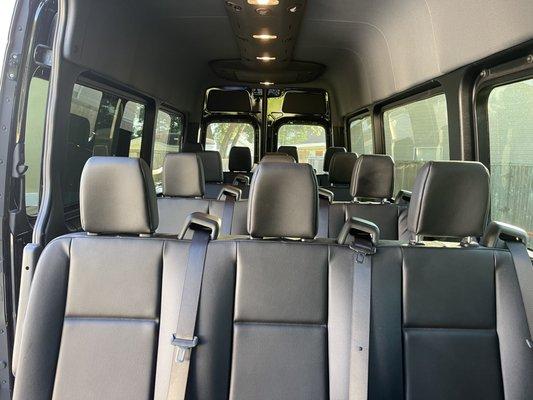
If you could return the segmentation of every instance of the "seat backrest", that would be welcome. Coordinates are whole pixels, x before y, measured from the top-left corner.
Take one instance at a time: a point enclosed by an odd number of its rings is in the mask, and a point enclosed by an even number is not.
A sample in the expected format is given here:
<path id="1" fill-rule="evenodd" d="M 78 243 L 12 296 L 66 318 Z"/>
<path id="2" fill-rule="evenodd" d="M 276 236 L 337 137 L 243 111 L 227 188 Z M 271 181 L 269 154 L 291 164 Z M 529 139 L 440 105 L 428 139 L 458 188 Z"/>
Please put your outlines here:
<path id="1" fill-rule="evenodd" d="M 499 399 L 508 398 L 530 398 L 533 394 L 533 386 L 528 378 L 533 372 L 533 358 L 523 338 L 528 336 L 525 316 L 513 263 L 508 251 L 475 245 L 443 244 L 421 241 L 424 236 L 431 237 L 461 238 L 481 235 L 485 226 L 488 206 L 489 180 L 487 170 L 479 163 L 457 162 L 430 162 L 424 166 L 417 177 L 409 210 L 409 228 L 419 239 L 408 246 L 388 245 L 379 246 L 372 262 L 372 310 L 371 342 L 376 350 L 370 352 L 370 398 L 430 398 L 434 399 L 465 398 Z"/>
<path id="2" fill-rule="evenodd" d="M 394 180 L 394 163 L 389 155 L 361 155 L 356 160 L 353 171 L 350 186 L 350 195 L 354 201 L 330 204 L 329 214 L 325 214 L 328 218 L 328 237 L 336 238 L 344 223 L 352 217 L 358 217 L 375 223 L 380 229 L 380 238 L 388 240 L 409 240 L 405 218 L 399 218 L 407 211 L 407 206 L 389 202 L 393 196 Z M 321 224 L 326 222 L 320 220 Z"/>
<path id="3" fill-rule="evenodd" d="M 279 153 L 283 153 L 292 156 L 296 162 L 299 162 L 298 151 L 298 150 L 296 146 L 280 146 L 277 151 Z"/>
<path id="4" fill-rule="evenodd" d="M 217 151 L 202 151 L 197 153 L 202 162 L 204 171 L 205 182 L 206 182 L 204 197 L 210 199 L 215 199 L 217 198 L 224 183 L 222 160 L 220 153 Z"/>
<path id="5" fill-rule="evenodd" d="M 168 153 L 165 158 L 163 166 L 163 197 L 158 197 L 157 202 L 160 217 L 160 222 L 156 233 L 162 235 L 176 235 L 181 232 L 188 215 L 194 212 L 200 212 L 209 214 L 219 217 L 224 225 L 223 217 L 224 211 L 224 201 L 203 198 L 205 191 L 205 182 L 202 162 L 196 153 Z M 246 235 L 246 221 L 247 201 L 239 201 L 234 204 L 231 225 L 231 235 Z M 189 232 L 188 237 L 193 234 Z"/>
<path id="6" fill-rule="evenodd" d="M 350 201 L 354 198 L 350 194 L 350 190 L 349 188 L 353 170 L 358 156 L 353 153 L 349 153 L 337 152 L 332 155 L 331 161 L 329 167 L 329 181 L 330 185 L 326 188 L 333 192 L 335 201 Z"/>
<path id="7" fill-rule="evenodd" d="M 323 171 L 327 173 L 330 169 L 330 163 L 332 158 L 334 154 L 339 153 L 346 153 L 346 148 L 344 147 L 337 147 L 333 146 L 327 148 L 324 157 Z"/>
<path id="8" fill-rule="evenodd" d="M 87 232 L 59 237 L 46 246 L 38 262 L 32 284 L 21 338 L 20 353 L 14 392 L 14 399 L 118 398 L 123 397 L 135 399 L 152 397 L 158 327 L 160 316 L 160 298 L 163 267 L 176 262 L 168 260 L 170 250 L 162 240 L 149 237 L 157 226 L 158 220 L 154 186 L 148 166 L 140 159 L 113 157 L 93 157 L 87 162 L 81 178 L 80 209 L 83 229 Z"/>
<path id="9" fill-rule="evenodd" d="M 243 175 L 251 179 L 252 174 L 251 172 L 252 166 L 252 155 L 250 149 L 246 147 L 233 146 L 230 151 L 229 156 L 229 166 L 228 164 L 229 171 L 224 171 L 224 182 L 236 186 L 242 190 L 242 198 L 247 199 L 249 192 L 249 184 L 241 182 L 235 182 L 235 178 L 239 175 Z"/>

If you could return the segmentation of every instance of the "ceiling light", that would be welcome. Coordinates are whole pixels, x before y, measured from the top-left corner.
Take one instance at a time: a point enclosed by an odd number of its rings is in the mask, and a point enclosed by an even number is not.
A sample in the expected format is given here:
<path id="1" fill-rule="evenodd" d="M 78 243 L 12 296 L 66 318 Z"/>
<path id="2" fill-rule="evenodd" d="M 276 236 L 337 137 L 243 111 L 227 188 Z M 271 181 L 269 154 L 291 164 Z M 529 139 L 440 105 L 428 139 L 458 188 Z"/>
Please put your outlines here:
<path id="1" fill-rule="evenodd" d="M 268 86 L 273 85 L 274 85 L 274 83 L 269 81 L 264 81 L 259 83 L 262 85 Z"/>
<path id="2" fill-rule="evenodd" d="M 298 11 L 298 6 L 292 6 L 294 7 L 289 7 L 288 10 L 290 13 L 294 13 Z"/>
<path id="3" fill-rule="evenodd" d="M 267 62 L 271 61 L 276 60 L 276 57 L 268 56 L 259 56 L 255 58 L 260 61 Z"/>
<path id="4" fill-rule="evenodd" d="M 257 8 L 256 11 L 260 16 L 265 16 L 269 14 L 270 13 L 270 9 L 266 8 Z"/>
<path id="5" fill-rule="evenodd" d="M 274 6 L 279 4 L 279 0 L 247 0 L 248 4 L 254 5 L 269 6 Z"/>
<path id="6" fill-rule="evenodd" d="M 265 34 L 254 34 L 253 37 L 254 39 L 265 40 L 272 40 L 277 39 L 277 35 Z"/>

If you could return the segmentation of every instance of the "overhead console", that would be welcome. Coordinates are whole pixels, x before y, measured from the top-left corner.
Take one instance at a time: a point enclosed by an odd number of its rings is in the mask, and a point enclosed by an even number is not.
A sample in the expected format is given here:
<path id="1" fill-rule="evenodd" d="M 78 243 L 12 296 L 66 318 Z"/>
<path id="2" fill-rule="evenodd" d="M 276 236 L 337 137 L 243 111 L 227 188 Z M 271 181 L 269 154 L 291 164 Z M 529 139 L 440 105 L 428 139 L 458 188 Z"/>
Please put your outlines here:
<path id="1" fill-rule="evenodd" d="M 278 0 L 225 0 L 224 4 L 240 51 L 240 59 L 226 60 L 215 60 L 210 63 L 212 70 L 220 77 L 228 80 L 251 83 L 260 83 L 266 86 L 273 84 L 291 84 L 308 82 L 316 79 L 326 70 L 323 65 L 310 62 L 296 61 L 292 59 L 295 44 L 306 3 L 305 0 L 282 1 Z"/>

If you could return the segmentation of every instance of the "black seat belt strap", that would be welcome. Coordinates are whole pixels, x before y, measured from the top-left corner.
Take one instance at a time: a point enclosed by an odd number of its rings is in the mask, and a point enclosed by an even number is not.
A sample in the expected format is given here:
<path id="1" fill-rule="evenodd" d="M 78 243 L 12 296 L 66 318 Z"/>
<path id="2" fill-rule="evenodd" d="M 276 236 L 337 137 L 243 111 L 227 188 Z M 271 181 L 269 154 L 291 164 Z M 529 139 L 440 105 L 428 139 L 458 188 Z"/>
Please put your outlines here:
<path id="1" fill-rule="evenodd" d="M 167 396 L 167 400 L 184 400 L 189 372 L 190 358 L 192 349 L 198 344 L 198 339 L 194 334 L 199 303 L 206 256 L 208 246 L 211 236 L 211 232 L 207 230 L 196 228 L 190 246 L 179 311 L 177 327 L 172 339 L 172 345 L 175 347 Z"/>
<path id="2" fill-rule="evenodd" d="M 529 348 L 533 350 L 533 265 L 525 244 L 520 241 L 507 241 L 506 243 L 514 263 L 525 311 L 529 332 L 529 338 L 526 338 L 526 342 Z"/>
<path id="3" fill-rule="evenodd" d="M 218 196 L 217 200 L 221 200 L 225 196 L 223 213 L 222 220 L 222 225 L 221 230 L 223 235 L 231 235 L 233 219 L 235 207 L 235 203 L 241 199 L 242 194 L 242 190 L 236 187 L 229 185 L 225 185 L 222 189 Z"/>

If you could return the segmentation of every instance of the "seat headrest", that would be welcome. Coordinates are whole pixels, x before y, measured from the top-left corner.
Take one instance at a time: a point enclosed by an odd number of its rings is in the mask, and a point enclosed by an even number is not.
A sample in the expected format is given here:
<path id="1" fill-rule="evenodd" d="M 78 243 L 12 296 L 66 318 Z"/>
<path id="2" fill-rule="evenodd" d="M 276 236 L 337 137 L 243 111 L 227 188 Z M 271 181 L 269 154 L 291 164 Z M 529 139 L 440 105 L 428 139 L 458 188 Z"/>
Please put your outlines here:
<path id="1" fill-rule="evenodd" d="M 205 190 L 205 183 L 202 163 L 196 153 L 170 153 L 165 156 L 163 167 L 163 195 L 174 197 L 203 197 Z"/>
<path id="2" fill-rule="evenodd" d="M 154 232 L 158 225 L 158 213 L 155 189 L 151 172 L 148 166 L 142 159 L 122 157 L 91 157 L 86 163 L 82 173 L 80 185 L 80 212 L 82 228 L 86 232 L 106 234 L 148 234 Z"/>
<path id="3" fill-rule="evenodd" d="M 350 184 L 351 179 L 354 166 L 358 156 L 354 153 L 347 153 L 337 152 L 332 155 L 331 161 L 329 167 L 329 177 L 330 183 L 335 184 Z"/>
<path id="4" fill-rule="evenodd" d="M 444 161 L 432 161 L 425 164 L 419 172 L 416 179 L 408 212 L 408 229 L 416 235 L 425 236 L 462 238 L 472 236 L 480 236 L 484 231 L 489 203 L 489 174 L 484 165 L 478 162 Z"/>
<path id="5" fill-rule="evenodd" d="M 218 183 L 223 182 L 223 172 L 222 159 L 220 153 L 217 151 L 203 151 L 197 153 L 202 163 L 203 167 L 205 182 L 208 183 Z"/>
<path id="6" fill-rule="evenodd" d="M 182 148 L 182 152 L 186 153 L 199 152 L 203 151 L 204 149 L 202 144 L 201 143 L 191 142 L 184 142 Z"/>
<path id="7" fill-rule="evenodd" d="M 324 156 L 324 161 L 323 170 L 324 172 L 328 172 L 330 168 L 330 164 L 332 156 L 336 153 L 346 153 L 346 148 L 342 147 L 330 147 L 328 148 L 327 148 L 325 153 Z"/>
<path id="8" fill-rule="evenodd" d="M 299 160 L 297 148 L 296 146 L 280 146 L 278 149 L 278 153 L 283 153 L 292 156 L 296 162 L 299 162 Z"/>
<path id="9" fill-rule="evenodd" d="M 291 156 L 285 153 L 267 153 L 261 158 L 260 163 L 295 163 L 295 159 Z"/>
<path id="10" fill-rule="evenodd" d="M 317 180 L 313 168 L 308 164 L 295 164 L 267 162 L 259 164 L 253 176 L 250 190 L 248 216 L 248 232 L 252 237 L 261 238 L 267 237 L 280 238 L 294 238 L 311 239 L 315 237 L 317 232 L 318 198 Z"/>
<path id="11" fill-rule="evenodd" d="M 69 142 L 84 149 L 88 149 L 92 150 L 92 143 L 89 142 L 90 134 L 90 123 L 88 119 L 71 113 L 70 116 L 70 121 L 68 137 Z"/>
<path id="12" fill-rule="evenodd" d="M 250 149 L 246 147 L 233 146 L 230 151 L 229 156 L 229 170 L 233 172 L 250 172 L 252 165 L 252 157 Z"/>
<path id="13" fill-rule="evenodd" d="M 394 163 L 391 157 L 387 155 L 361 155 L 356 160 L 352 175 L 350 187 L 350 193 L 352 197 L 356 197 L 378 199 L 389 199 L 393 197 L 394 183 Z"/>

